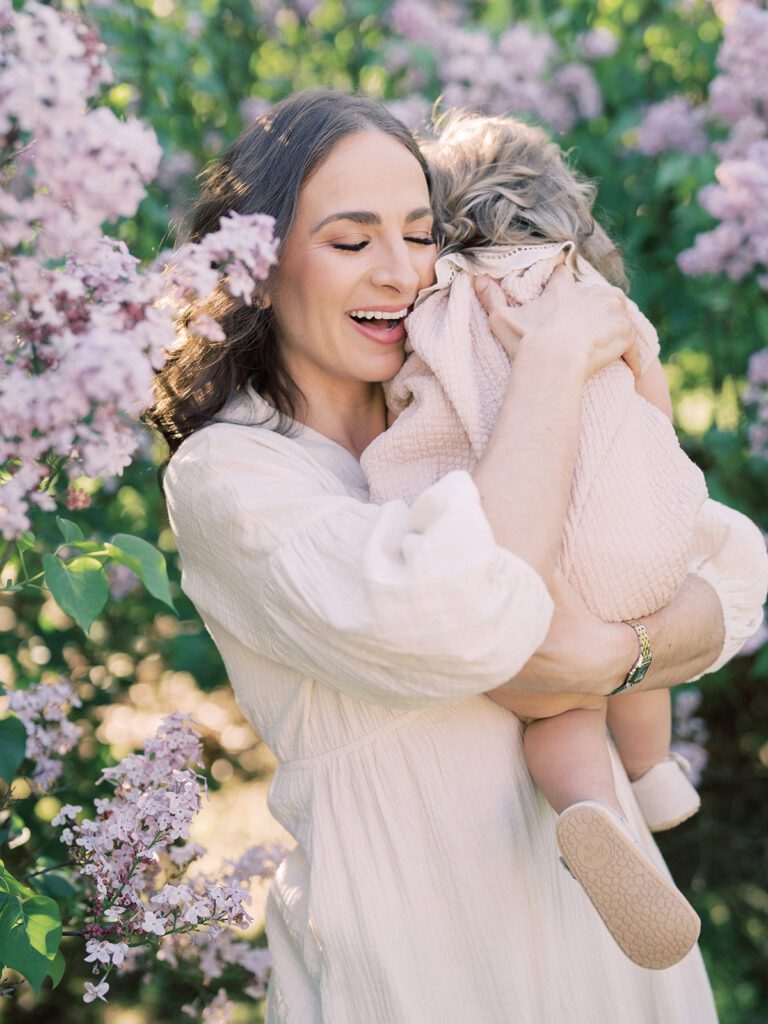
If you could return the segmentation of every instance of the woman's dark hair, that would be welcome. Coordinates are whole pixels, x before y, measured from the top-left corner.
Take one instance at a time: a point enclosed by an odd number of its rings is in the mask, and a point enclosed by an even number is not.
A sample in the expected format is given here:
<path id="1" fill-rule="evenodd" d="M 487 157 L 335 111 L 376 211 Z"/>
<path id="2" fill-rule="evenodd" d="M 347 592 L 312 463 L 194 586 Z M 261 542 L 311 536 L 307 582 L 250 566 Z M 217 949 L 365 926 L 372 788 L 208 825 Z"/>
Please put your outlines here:
<path id="1" fill-rule="evenodd" d="M 192 210 L 189 239 L 194 242 L 218 228 L 221 217 L 233 210 L 241 214 L 265 213 L 275 218 L 275 234 L 284 242 L 295 219 L 301 188 L 341 139 L 366 130 L 378 130 L 400 141 L 416 157 L 429 181 L 427 165 L 411 133 L 383 105 L 362 96 L 347 96 L 324 88 L 299 92 L 280 102 L 250 126 L 220 159 L 203 172 L 204 187 Z M 187 310 L 179 323 L 180 343 L 172 349 L 153 381 L 154 404 L 144 413 L 143 420 L 163 434 L 173 453 L 185 438 L 208 422 L 247 381 L 279 411 L 278 429 L 287 432 L 304 399 L 298 387 L 290 377 L 277 341 L 272 310 L 244 304 L 219 288 L 201 309 Z M 189 333 L 187 323 L 202 311 L 216 318 L 226 334 L 223 342 L 211 341 Z"/>

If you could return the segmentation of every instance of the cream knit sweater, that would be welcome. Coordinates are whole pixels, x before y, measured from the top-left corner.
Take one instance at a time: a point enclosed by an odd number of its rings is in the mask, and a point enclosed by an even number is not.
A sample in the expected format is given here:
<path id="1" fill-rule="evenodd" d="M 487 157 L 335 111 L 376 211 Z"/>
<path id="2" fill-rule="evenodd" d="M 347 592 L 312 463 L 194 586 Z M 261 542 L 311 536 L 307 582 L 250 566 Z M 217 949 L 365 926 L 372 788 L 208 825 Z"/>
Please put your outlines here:
<path id="1" fill-rule="evenodd" d="M 620 360 L 591 377 L 584 388 L 581 434 L 561 552 L 561 568 L 595 615 L 610 622 L 647 615 L 669 602 L 684 577 L 693 551 L 694 527 L 707 495 L 703 474 L 683 453 L 669 420 L 636 392 L 632 371 Z M 437 260 L 437 284 L 421 294 L 407 325 L 411 355 L 387 389 L 387 400 L 398 419 L 365 450 L 360 461 L 370 486 L 371 501 L 379 503 L 398 497 L 410 502 L 452 469 L 472 470 L 484 450 L 504 396 L 512 362 L 489 330 L 486 315 L 474 293 L 472 276 L 481 273 L 499 279 L 511 303 L 518 306 L 537 298 L 557 265 L 565 260 L 585 283 L 607 282 L 568 242 L 449 254 Z M 647 368 L 659 352 L 656 331 L 631 301 L 630 310 L 637 330 L 642 369 Z M 568 358 L 567 339 L 563 339 L 563 359 Z"/>

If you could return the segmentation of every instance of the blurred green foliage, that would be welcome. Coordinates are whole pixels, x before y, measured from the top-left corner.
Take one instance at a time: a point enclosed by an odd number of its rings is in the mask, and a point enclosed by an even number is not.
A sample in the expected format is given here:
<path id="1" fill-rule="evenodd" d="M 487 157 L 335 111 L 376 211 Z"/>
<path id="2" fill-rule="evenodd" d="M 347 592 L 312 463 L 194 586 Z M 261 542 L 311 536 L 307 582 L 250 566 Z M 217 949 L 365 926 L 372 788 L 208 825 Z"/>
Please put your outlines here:
<path id="1" fill-rule="evenodd" d="M 697 189 L 714 178 L 712 155 L 644 157 L 630 148 L 645 105 L 679 92 L 695 101 L 706 97 L 722 28 L 708 1 L 598 0 L 478 0 L 467 5 L 467 21 L 497 31 L 519 18 L 554 34 L 565 47 L 589 27 L 609 27 L 620 41 L 616 54 L 594 63 L 605 111 L 559 139 L 579 168 L 599 181 L 599 216 L 624 251 L 633 296 L 659 330 L 681 432 L 688 450 L 706 472 L 711 495 L 741 509 L 765 527 L 768 465 L 747 455 L 741 395 L 749 353 L 768 345 L 766 297 L 753 280 L 685 278 L 675 259 L 711 221 L 696 203 Z M 166 167 L 136 216 L 116 228 L 136 254 L 148 259 L 172 241 L 175 227 L 195 192 L 194 174 L 239 135 L 250 101 L 274 102 L 295 90 L 320 84 L 390 99 L 403 98 L 402 76 L 387 69 L 390 4 L 382 0 L 322 0 L 313 6 L 269 0 L 110 0 L 78 7 L 98 27 L 117 73 L 107 100 L 117 112 L 138 114 L 153 126 L 166 153 Z M 768 646 L 705 680 L 703 710 L 711 735 L 702 810 L 696 819 L 660 838 L 660 847 L 703 918 L 702 944 L 724 1024 L 765 1024 L 768 1018 L 768 806 L 764 798 L 768 763 Z M 93 508 L 76 516 L 87 538 L 103 539 L 120 532 L 137 534 L 168 554 L 179 622 L 142 590 L 110 603 L 86 637 L 27 593 L 0 601 L 0 668 L 5 677 L 28 683 L 55 665 L 81 683 L 84 699 L 76 792 L 67 797 L 91 808 L 109 748 L 94 738 L 105 708 L 125 700 L 149 663 L 155 672 L 191 673 L 202 692 L 213 692 L 227 684 L 219 656 L 178 584 L 179 570 L 156 476 L 161 449 L 134 464 L 121 480 L 97 484 Z M 114 1018 L 79 1000 L 86 969 L 80 965 L 80 941 L 68 939 L 63 948 L 69 967 L 63 983 L 35 1006 L 22 999 L 5 1005 L 8 1022 L 180 1022 L 179 1006 L 193 996 L 178 973 L 141 988 L 113 977 L 113 1003 L 137 1008 Z M 215 729 L 206 738 L 208 760 L 228 759 L 243 783 L 259 775 L 218 744 Z M 57 808 L 30 794 L 14 808 L 20 819 L 50 821 Z M 43 551 L 59 542 L 51 516 L 34 523 Z M 36 850 L 53 859 L 61 855 L 53 837 Z M 430 54 L 413 49 L 430 83 Z M 25 870 L 24 845 L 13 851 L 13 867 Z M 254 1021 L 253 1007 L 241 1006 L 242 1020 Z"/>

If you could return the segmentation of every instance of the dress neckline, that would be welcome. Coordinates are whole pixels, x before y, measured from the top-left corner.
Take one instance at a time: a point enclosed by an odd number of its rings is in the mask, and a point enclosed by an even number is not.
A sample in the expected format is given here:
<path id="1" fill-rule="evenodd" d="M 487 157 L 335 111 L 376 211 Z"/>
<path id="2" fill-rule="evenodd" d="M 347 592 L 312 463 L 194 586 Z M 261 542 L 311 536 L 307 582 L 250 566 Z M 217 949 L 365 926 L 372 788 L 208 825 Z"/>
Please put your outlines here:
<path id="1" fill-rule="evenodd" d="M 254 426 L 275 431 L 279 418 L 278 411 L 257 391 L 249 380 L 212 418 L 215 422 L 233 423 L 248 426 Z M 290 419 L 291 424 L 297 428 L 295 439 L 311 445 L 324 445 L 344 453 L 359 470 L 360 460 L 344 446 L 313 428 L 295 419 Z"/>

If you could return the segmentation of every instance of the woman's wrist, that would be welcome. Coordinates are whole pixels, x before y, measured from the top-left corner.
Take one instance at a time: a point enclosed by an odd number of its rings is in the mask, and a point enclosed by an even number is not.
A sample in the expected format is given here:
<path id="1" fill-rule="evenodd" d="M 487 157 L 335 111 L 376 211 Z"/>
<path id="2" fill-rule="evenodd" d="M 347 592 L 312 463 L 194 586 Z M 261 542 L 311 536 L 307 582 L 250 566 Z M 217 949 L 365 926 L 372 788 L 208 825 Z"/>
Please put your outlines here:
<path id="1" fill-rule="evenodd" d="M 595 648 L 600 664 L 600 669 L 592 675 L 591 679 L 585 680 L 585 692 L 592 692 L 606 697 L 623 683 L 638 658 L 638 640 L 634 630 L 624 622 L 614 622 L 612 623 L 602 623 L 603 628 L 599 641 L 599 646 Z"/>

